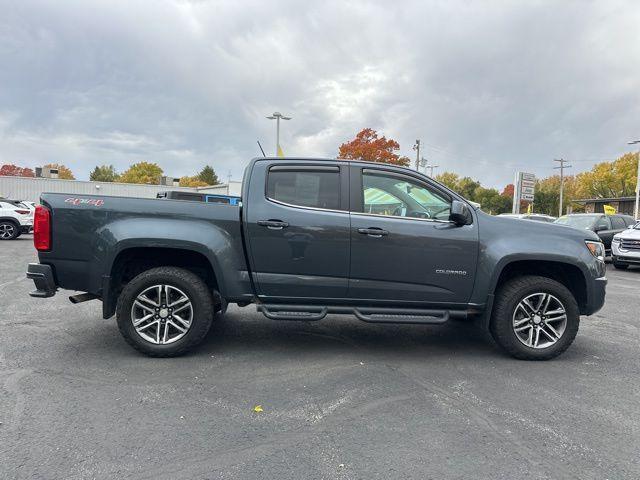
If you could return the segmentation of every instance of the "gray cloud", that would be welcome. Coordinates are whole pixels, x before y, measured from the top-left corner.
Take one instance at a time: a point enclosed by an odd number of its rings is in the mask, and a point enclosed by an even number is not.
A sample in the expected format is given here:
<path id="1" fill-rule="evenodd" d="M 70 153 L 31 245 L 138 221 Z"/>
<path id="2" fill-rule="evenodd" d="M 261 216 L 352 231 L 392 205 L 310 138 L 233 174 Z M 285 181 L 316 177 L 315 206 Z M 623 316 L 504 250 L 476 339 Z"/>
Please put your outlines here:
<path id="1" fill-rule="evenodd" d="M 411 144 L 421 137 L 427 157 L 444 169 L 475 177 L 498 188 L 512 180 L 515 169 L 527 169 L 543 177 L 552 173 L 553 157 L 570 158 L 577 172 L 626 151 L 625 141 L 640 136 L 640 10 L 636 2 L 318 2 L 128 1 L 56 2 L 24 0 L 3 5 L 0 31 L 0 161 L 35 166 L 50 161 L 66 163 L 82 178 L 97 164 L 112 163 L 121 170 L 136 160 L 157 161 L 169 175 L 191 174 L 210 162 L 224 178 L 229 170 L 238 179 L 246 162 L 259 153 L 254 140 L 261 140 L 267 152 L 274 152 L 274 124 L 263 117 L 277 109 L 295 118 L 283 125 L 281 144 L 288 155 L 336 156 L 338 146 L 366 126 L 399 140 L 404 154 L 412 156 Z"/>

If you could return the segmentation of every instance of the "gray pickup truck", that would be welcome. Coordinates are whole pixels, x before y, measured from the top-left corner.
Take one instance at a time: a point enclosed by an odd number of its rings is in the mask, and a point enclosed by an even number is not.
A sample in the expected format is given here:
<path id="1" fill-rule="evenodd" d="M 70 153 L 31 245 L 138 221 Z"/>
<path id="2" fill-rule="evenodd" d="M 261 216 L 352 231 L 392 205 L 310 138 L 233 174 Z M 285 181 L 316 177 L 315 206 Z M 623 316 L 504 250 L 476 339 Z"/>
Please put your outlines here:
<path id="1" fill-rule="evenodd" d="M 519 221 L 488 215 L 442 185 L 414 171 L 385 164 L 328 159 L 260 158 L 252 160 L 245 171 L 240 206 L 173 200 L 164 200 L 44 193 L 34 219 L 34 241 L 40 261 L 28 265 L 27 276 L 35 281 L 34 297 L 51 297 L 58 288 L 83 292 L 69 297 L 74 303 L 100 298 L 104 319 L 116 315 L 119 328 L 127 343 L 149 355 L 162 357 L 182 354 L 203 340 L 215 316 L 224 313 L 229 302 L 244 306 L 253 303 L 268 319 L 316 321 L 331 313 L 355 315 L 360 320 L 372 323 L 442 324 L 452 319 L 472 319 L 490 331 L 497 344 L 516 358 L 541 360 L 556 357 L 572 343 L 578 331 L 580 315 L 592 315 L 604 304 L 606 282 L 603 245 L 593 232 L 549 224 Z"/>

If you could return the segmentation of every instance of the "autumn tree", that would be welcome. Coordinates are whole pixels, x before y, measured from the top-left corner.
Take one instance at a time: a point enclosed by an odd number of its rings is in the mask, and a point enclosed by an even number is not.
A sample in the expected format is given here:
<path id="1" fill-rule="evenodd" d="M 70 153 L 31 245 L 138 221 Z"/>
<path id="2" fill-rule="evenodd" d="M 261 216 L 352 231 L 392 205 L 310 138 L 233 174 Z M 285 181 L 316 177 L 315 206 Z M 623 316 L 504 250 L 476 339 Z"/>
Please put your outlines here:
<path id="1" fill-rule="evenodd" d="M 54 163 L 50 163 L 43 166 L 43 170 L 45 168 L 58 169 L 58 178 L 61 179 L 71 180 L 75 180 L 75 177 L 72 172 L 69 168 L 62 164 Z"/>
<path id="2" fill-rule="evenodd" d="M 30 177 L 34 177 L 34 171 L 27 167 L 21 167 L 11 164 L 4 164 L 0 169 L 0 176 L 7 176 Z"/>
<path id="3" fill-rule="evenodd" d="M 215 185 L 220 183 L 218 178 L 214 170 L 211 166 L 205 166 L 200 172 L 197 176 L 198 179 L 203 182 L 207 185 Z"/>
<path id="4" fill-rule="evenodd" d="M 514 192 L 514 188 L 515 190 L 514 184 L 507 184 L 504 188 L 501 194 L 501 195 L 506 197 L 513 198 Z"/>
<path id="5" fill-rule="evenodd" d="M 161 167 L 155 163 L 148 162 L 139 162 L 132 165 L 120 176 L 119 181 L 125 183 L 152 184 L 159 184 L 160 178 L 163 174 L 163 171 Z"/>
<path id="6" fill-rule="evenodd" d="M 397 152 L 400 148 L 399 143 L 392 139 L 387 139 L 385 136 L 379 137 L 377 132 L 370 128 L 365 128 L 359 132 L 353 140 L 342 144 L 339 148 L 339 158 L 349 159 L 391 164 L 403 166 L 409 166 L 410 162 L 409 158 L 405 156 L 400 156 Z"/>
<path id="7" fill-rule="evenodd" d="M 199 187 L 208 186 L 208 183 L 200 179 L 199 176 L 185 176 L 180 178 L 179 186 L 184 187 L 193 187 L 191 188 Z"/>
<path id="8" fill-rule="evenodd" d="M 591 171 L 577 174 L 577 192 L 580 197 L 587 198 L 601 198 L 627 196 L 631 196 L 635 191 L 637 178 L 638 160 L 638 153 L 627 153 L 612 162 L 603 162 L 595 165 Z"/>
<path id="9" fill-rule="evenodd" d="M 114 182 L 119 180 L 119 176 L 115 169 L 113 165 L 104 165 L 100 166 L 96 166 L 90 174 L 90 180 L 100 182 Z"/>

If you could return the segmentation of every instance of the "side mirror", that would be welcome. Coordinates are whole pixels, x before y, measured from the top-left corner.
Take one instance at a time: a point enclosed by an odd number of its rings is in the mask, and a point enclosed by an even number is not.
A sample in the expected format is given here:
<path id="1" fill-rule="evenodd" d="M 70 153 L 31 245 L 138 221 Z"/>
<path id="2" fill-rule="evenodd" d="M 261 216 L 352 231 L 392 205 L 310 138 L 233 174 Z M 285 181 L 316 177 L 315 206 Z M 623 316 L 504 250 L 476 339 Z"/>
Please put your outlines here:
<path id="1" fill-rule="evenodd" d="M 607 228 L 603 225 L 596 225 L 593 230 L 595 234 L 596 233 L 597 233 L 606 229 Z"/>
<path id="2" fill-rule="evenodd" d="M 470 224 L 472 220 L 471 212 L 466 204 L 458 200 L 454 200 L 451 205 L 451 208 L 449 218 L 450 221 L 459 226 L 466 225 Z"/>

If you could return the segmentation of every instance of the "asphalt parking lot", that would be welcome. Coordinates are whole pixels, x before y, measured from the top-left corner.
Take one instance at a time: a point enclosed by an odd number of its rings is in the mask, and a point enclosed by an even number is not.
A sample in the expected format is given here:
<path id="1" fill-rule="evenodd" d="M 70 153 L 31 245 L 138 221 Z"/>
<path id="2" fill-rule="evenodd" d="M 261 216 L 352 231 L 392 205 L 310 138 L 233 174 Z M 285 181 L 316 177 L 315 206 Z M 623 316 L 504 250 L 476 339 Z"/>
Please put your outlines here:
<path id="1" fill-rule="evenodd" d="M 607 303 L 601 312 L 583 320 L 576 342 L 561 358 L 547 362 L 522 362 L 506 356 L 479 330 L 457 322 L 443 327 L 367 325 L 349 317 L 333 316 L 318 323 L 269 321 L 251 307 L 233 308 L 214 325 L 205 343 L 191 355 L 174 359 L 150 359 L 134 351 L 122 339 L 113 320 L 102 320 L 98 301 L 72 306 L 64 292 L 48 300 L 31 299 L 27 294 L 33 285 L 23 276 L 27 263 L 35 259 L 30 235 L 0 245 L 0 478 L 141 478 L 397 479 L 536 478 L 616 479 L 640 477 L 640 313 L 640 268 L 623 272 L 610 269 Z"/>

